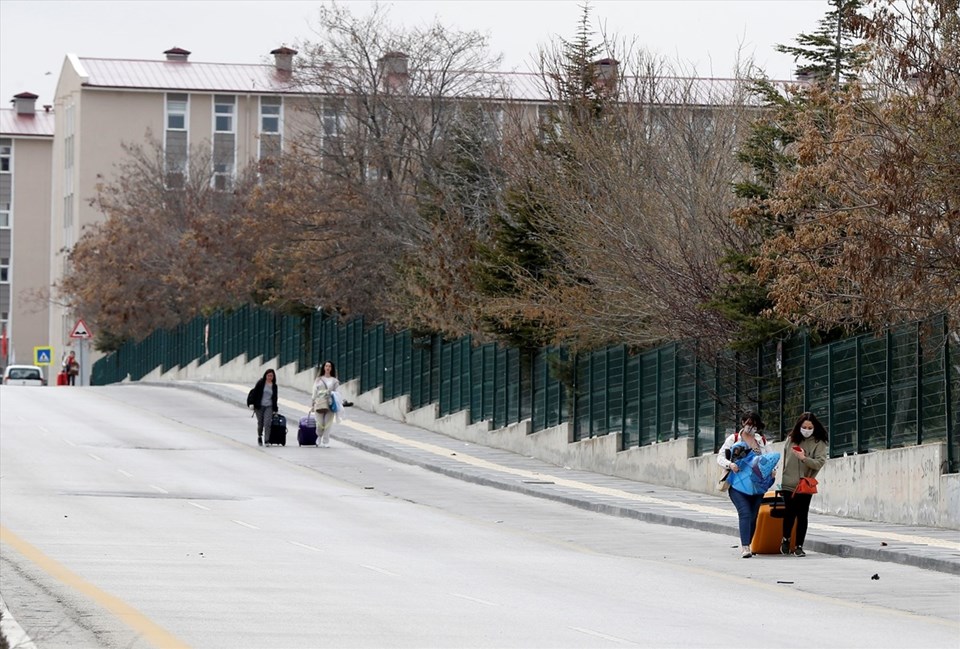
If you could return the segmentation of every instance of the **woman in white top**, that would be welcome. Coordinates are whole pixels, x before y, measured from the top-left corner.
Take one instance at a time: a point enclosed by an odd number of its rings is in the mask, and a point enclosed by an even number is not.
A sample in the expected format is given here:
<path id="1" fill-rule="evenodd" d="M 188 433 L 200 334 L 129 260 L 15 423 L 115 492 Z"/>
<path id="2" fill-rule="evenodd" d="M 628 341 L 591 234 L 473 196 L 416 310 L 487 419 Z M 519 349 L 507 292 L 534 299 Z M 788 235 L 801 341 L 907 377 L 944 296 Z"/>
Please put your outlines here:
<path id="1" fill-rule="evenodd" d="M 766 427 L 759 415 L 751 412 L 742 416 L 742 426 L 739 431 L 727 437 L 718 454 L 717 460 L 719 465 L 729 471 L 738 472 L 740 468 L 729 458 L 731 446 L 739 442 L 743 442 L 757 454 L 763 454 L 771 450 L 761 431 Z M 756 529 L 757 519 L 762 500 L 764 494 L 746 494 L 730 486 L 728 493 L 737 510 L 739 521 L 739 532 L 742 558 L 748 558 L 754 555 L 749 545 Z"/>
<path id="2" fill-rule="evenodd" d="M 335 415 L 331 408 L 334 398 L 334 393 L 340 388 L 334 364 L 328 360 L 322 366 L 318 372 L 313 388 L 311 410 L 316 413 L 315 415 L 321 447 L 329 447 L 329 438 Z"/>

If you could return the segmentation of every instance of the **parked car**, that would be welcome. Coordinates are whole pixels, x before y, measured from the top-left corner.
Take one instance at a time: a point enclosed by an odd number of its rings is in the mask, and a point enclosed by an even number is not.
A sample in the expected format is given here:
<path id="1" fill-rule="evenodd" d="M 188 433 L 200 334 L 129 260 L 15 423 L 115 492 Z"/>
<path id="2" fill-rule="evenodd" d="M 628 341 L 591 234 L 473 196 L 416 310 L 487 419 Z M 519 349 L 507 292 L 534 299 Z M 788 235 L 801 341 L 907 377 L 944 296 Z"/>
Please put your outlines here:
<path id="1" fill-rule="evenodd" d="M 46 380 L 40 367 L 31 365 L 10 365 L 5 370 L 3 376 L 3 385 L 11 385 L 44 386 L 47 384 Z"/>

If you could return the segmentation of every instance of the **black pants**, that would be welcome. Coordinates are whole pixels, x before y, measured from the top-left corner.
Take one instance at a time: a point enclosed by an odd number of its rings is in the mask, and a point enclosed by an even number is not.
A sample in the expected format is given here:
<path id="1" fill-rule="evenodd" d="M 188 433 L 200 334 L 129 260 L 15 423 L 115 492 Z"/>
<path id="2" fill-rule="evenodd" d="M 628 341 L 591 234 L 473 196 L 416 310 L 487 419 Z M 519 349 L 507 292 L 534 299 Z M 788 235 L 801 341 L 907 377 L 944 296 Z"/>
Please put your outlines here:
<path id="1" fill-rule="evenodd" d="M 813 494 L 795 494 L 791 491 L 783 491 L 782 493 L 785 500 L 785 512 L 783 520 L 783 538 L 790 538 L 791 533 L 795 520 L 797 525 L 796 538 L 796 545 L 801 546 L 803 545 L 808 526 L 808 520 L 809 510 Z"/>

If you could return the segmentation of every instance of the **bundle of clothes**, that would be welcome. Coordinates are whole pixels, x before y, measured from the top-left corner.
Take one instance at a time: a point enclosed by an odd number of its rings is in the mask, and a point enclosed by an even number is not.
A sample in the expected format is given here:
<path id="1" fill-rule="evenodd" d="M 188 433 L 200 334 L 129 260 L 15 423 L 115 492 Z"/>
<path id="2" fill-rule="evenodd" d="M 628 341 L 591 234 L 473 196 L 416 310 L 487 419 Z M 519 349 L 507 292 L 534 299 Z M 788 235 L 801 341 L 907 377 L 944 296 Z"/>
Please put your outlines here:
<path id="1" fill-rule="evenodd" d="M 725 478 L 731 487 L 742 493 L 754 495 L 766 493 L 773 485 L 775 480 L 773 473 L 781 457 L 779 452 L 763 454 L 758 454 L 748 445 L 741 441 L 733 445 L 730 449 L 730 461 L 736 463 L 739 470 L 736 472 L 730 471 Z"/>

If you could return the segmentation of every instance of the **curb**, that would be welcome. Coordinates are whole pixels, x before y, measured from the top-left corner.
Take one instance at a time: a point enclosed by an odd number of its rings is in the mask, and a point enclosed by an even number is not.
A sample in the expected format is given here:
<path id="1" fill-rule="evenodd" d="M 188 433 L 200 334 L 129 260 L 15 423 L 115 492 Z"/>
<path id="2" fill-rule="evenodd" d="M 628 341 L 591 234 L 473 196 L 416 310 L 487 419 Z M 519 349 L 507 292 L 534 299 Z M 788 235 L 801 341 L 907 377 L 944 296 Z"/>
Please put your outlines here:
<path id="1" fill-rule="evenodd" d="M 524 485 L 470 474 L 465 472 L 438 466 L 402 455 L 358 440 L 340 438 L 332 434 L 333 439 L 367 452 L 464 481 L 528 495 L 577 507 L 588 511 L 646 522 L 722 534 L 738 534 L 738 526 L 690 518 L 635 510 L 628 507 L 598 503 L 563 495 L 540 491 Z M 922 557 L 896 550 L 874 549 L 833 542 L 808 539 L 804 547 L 819 553 L 837 556 L 895 563 L 944 573 L 960 575 L 960 563 L 929 557 Z"/>
<path id="2" fill-rule="evenodd" d="M 440 466 L 358 440 L 343 438 L 331 433 L 333 439 L 367 452 L 395 461 L 415 466 L 462 481 L 519 493 L 557 502 L 593 512 L 652 523 L 722 534 L 738 535 L 738 525 L 720 523 L 693 518 L 636 510 L 628 507 L 600 503 L 565 495 L 541 491 L 526 485 L 495 478 L 475 475 L 463 471 Z M 805 548 L 823 554 L 893 563 L 950 574 L 960 575 L 960 562 L 933 557 L 928 557 L 882 547 L 873 548 L 821 540 L 806 539 Z M 193 389 L 224 402 L 242 406 L 238 400 L 207 388 L 201 383 L 179 384 L 171 382 L 143 382 L 139 384 L 184 389 Z"/>

